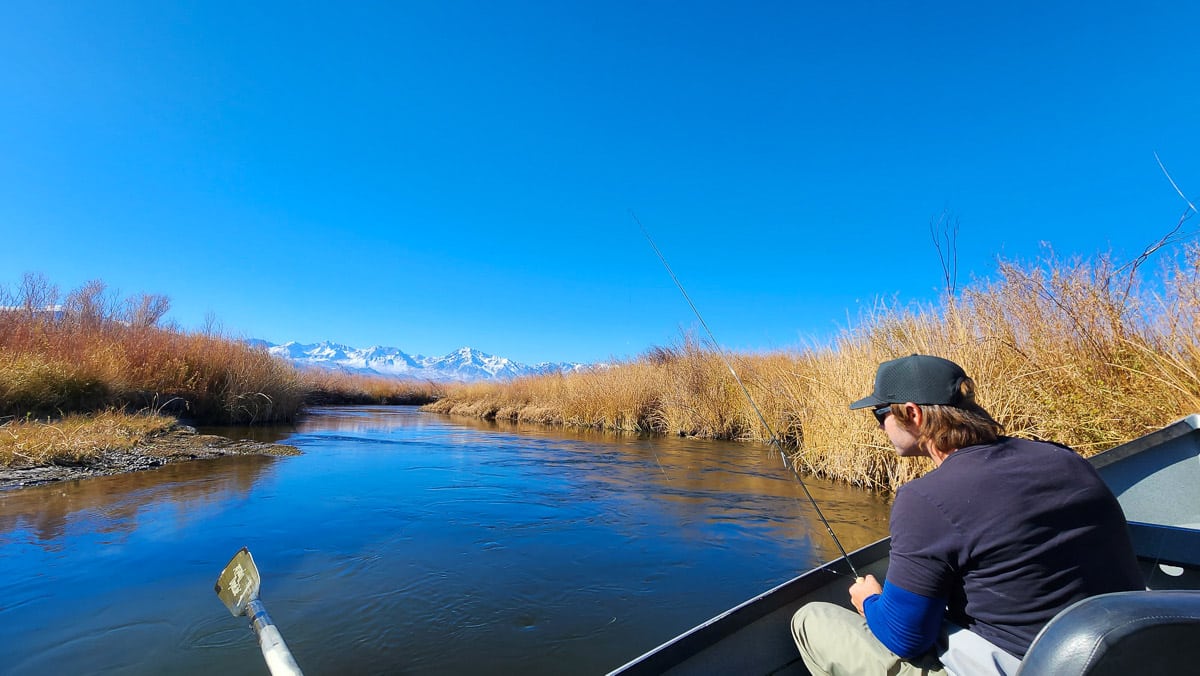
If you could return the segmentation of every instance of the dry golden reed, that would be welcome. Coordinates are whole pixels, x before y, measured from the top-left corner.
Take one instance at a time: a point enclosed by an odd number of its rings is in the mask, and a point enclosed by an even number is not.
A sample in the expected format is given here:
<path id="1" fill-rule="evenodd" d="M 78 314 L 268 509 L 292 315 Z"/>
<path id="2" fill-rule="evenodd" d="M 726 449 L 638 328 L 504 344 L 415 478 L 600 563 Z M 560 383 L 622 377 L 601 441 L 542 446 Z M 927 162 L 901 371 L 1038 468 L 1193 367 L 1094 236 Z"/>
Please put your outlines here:
<path id="1" fill-rule="evenodd" d="M 304 401 L 314 404 L 423 404 L 435 401 L 443 396 L 448 386 L 434 381 L 418 381 L 340 372 L 323 369 L 301 370 L 300 377 L 307 394 Z"/>
<path id="2" fill-rule="evenodd" d="M 1058 440 L 1089 456 L 1200 409 L 1200 249 L 1192 245 L 1142 287 L 1137 267 L 1117 267 L 1107 258 L 1064 261 L 1050 256 L 1030 264 L 1001 262 L 996 280 L 978 282 L 930 307 L 880 305 L 828 345 L 775 354 L 727 356 L 772 429 L 791 448 L 799 469 L 872 488 L 890 491 L 929 468 L 924 462 L 900 462 L 869 415 L 848 410 L 848 403 L 870 391 L 876 366 L 882 361 L 916 352 L 941 355 L 961 363 L 980 386 L 980 401 L 1015 436 Z M 579 373 L 522 378 L 508 383 L 482 383 L 456 388 L 427 409 L 441 412 L 513 420 L 764 442 L 767 433 L 718 354 L 686 337 L 679 346 L 653 348 L 639 358 Z"/>
<path id="3" fill-rule="evenodd" d="M 151 326 L 131 326 L 111 321 L 90 326 L 5 311 L 0 314 L 0 415 L 51 415 L 112 407 L 151 408 L 210 422 L 261 422 L 293 419 L 305 394 L 294 368 L 259 349 L 217 335 L 193 334 Z"/>
<path id="4" fill-rule="evenodd" d="M 41 466 L 51 464 L 76 464 L 85 463 L 108 452 L 129 450 L 150 438 L 168 431 L 176 425 L 174 418 L 153 414 L 129 414 L 113 411 L 90 415 L 72 414 L 56 420 L 32 420 L 10 421 L 0 426 L 0 467 Z"/>
<path id="5" fill-rule="evenodd" d="M 121 301 L 114 298 L 101 281 L 90 282 L 61 298 L 56 288 L 41 275 L 27 274 L 16 290 L 0 289 L 0 417 L 55 416 L 108 409 L 161 411 L 205 423 L 260 423 L 293 420 L 309 398 L 336 403 L 426 403 L 441 394 L 435 385 L 340 374 L 303 373 L 284 360 L 270 355 L 267 351 L 213 331 L 188 332 L 157 324 L 170 306 L 165 297 L 142 294 Z"/>

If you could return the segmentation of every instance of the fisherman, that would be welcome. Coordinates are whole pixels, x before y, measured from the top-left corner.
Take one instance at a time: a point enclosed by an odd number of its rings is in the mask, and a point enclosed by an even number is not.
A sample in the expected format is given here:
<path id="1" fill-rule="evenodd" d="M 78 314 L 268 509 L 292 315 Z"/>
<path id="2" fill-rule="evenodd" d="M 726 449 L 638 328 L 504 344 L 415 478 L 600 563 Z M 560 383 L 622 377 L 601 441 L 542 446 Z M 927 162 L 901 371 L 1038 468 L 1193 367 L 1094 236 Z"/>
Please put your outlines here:
<path id="1" fill-rule="evenodd" d="M 811 674 L 1013 674 L 1039 630 L 1060 611 L 1080 599 L 1103 593 L 1145 589 L 1120 505 L 1090 463 L 1065 446 L 1002 436 L 1002 427 L 975 400 L 975 385 L 959 365 L 939 357 L 915 354 L 880 364 L 872 394 L 849 405 L 851 409 L 869 408 L 900 457 L 930 457 L 936 469 L 898 489 L 891 513 L 891 549 L 886 579 L 882 586 L 873 575 L 858 578 L 848 591 L 856 613 L 831 603 L 813 602 L 802 607 L 792 619 L 792 633 Z"/>

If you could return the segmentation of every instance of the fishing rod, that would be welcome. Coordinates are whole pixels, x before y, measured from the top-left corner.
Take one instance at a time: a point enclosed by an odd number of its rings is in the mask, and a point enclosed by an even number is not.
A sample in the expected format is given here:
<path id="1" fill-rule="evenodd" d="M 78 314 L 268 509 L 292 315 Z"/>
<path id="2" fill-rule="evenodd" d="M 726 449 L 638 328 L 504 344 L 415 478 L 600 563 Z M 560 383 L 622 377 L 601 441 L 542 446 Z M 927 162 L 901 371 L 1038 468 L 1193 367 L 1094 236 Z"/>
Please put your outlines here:
<path id="1" fill-rule="evenodd" d="M 798 481 L 805 495 L 844 559 L 850 568 L 855 578 L 861 577 L 806 484 L 800 473 L 788 459 L 782 444 L 768 423 L 746 387 L 721 348 L 713 333 L 649 233 L 633 211 L 630 211 L 631 216 L 664 266 L 669 275 L 693 311 L 709 338 L 721 360 L 731 374 L 768 434 L 769 442 L 775 446 L 779 452 L 784 465 L 789 468 Z"/>

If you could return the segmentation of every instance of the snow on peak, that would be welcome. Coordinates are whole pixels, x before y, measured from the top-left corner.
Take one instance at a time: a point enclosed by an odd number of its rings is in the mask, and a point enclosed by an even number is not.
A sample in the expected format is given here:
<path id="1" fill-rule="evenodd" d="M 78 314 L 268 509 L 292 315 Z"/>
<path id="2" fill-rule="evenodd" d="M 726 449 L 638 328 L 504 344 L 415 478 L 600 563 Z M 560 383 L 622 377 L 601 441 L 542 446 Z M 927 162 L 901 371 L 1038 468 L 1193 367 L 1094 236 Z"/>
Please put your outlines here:
<path id="1" fill-rule="evenodd" d="M 252 345 L 265 347 L 270 353 L 288 360 L 301 367 L 320 368 L 371 375 L 380 375 L 423 380 L 468 382 L 484 380 L 505 380 L 526 375 L 579 370 L 587 367 L 583 364 L 543 362 L 533 366 L 527 366 L 504 357 L 494 356 L 467 346 L 441 357 L 426 357 L 419 355 L 410 355 L 395 347 L 373 346 L 366 348 L 355 348 L 329 341 L 312 344 L 301 344 L 293 341 L 278 345 L 256 339 L 246 341 Z"/>

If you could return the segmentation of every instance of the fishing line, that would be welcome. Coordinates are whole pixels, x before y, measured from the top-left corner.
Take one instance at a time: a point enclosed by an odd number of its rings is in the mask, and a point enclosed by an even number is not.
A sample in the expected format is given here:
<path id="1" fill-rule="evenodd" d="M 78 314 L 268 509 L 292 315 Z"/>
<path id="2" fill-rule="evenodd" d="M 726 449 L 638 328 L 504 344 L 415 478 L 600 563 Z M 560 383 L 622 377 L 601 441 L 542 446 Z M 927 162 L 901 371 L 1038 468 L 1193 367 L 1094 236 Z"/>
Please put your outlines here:
<path id="1" fill-rule="evenodd" d="M 790 469 L 802 488 L 805 495 L 844 559 L 849 566 L 855 578 L 861 577 L 806 484 L 794 465 L 788 461 L 784 448 L 758 407 L 753 398 L 721 348 L 713 333 L 647 230 L 632 210 L 630 215 L 641 231 L 664 266 L 669 275 L 693 311 L 708 336 L 718 355 L 731 374 L 768 434 L 769 442 L 776 447 L 785 466 Z"/>
<path id="2" fill-rule="evenodd" d="M 654 443 L 655 442 L 651 441 L 650 446 L 654 458 L 656 463 L 666 479 L 669 484 L 671 480 L 669 476 L 665 470 L 665 468 L 662 464 L 654 447 Z"/>

